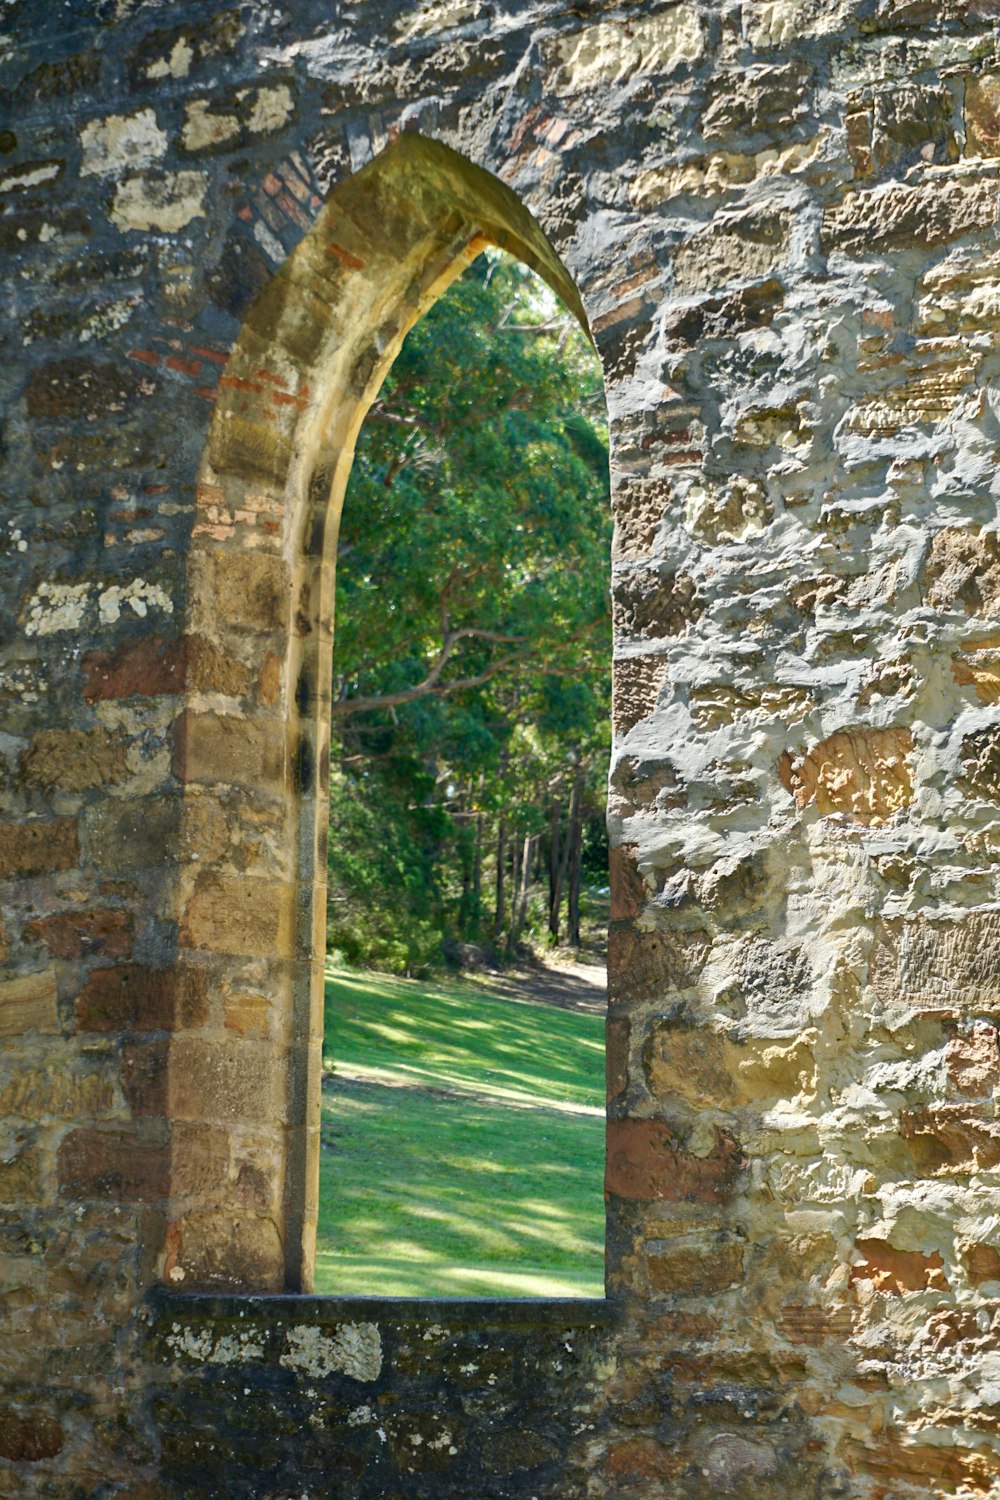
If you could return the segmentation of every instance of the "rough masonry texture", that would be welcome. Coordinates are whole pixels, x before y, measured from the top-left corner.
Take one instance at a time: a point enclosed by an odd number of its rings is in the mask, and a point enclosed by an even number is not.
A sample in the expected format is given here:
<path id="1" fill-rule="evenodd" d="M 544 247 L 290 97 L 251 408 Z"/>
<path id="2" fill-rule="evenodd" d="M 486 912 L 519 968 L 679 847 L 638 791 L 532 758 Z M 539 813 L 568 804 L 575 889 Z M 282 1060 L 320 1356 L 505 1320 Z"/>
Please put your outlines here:
<path id="1" fill-rule="evenodd" d="M 1000 882 L 1000 536 L 997 525 L 1000 140 L 1000 0 L 271 0 L 248 4 L 9 0 L 1 16 L 0 238 L 5 254 L 0 621 L 0 1309 L 0 1495 L 61 1500 L 450 1496 L 566 1500 L 830 1500 L 995 1495 L 1000 1487 Z M 592 331 L 606 373 L 616 526 L 607 1306 L 428 1309 L 259 1298 L 308 1292 L 315 1217 L 327 714 L 336 522 L 358 426 L 407 330 L 476 252 L 492 242 L 539 270 Z"/>

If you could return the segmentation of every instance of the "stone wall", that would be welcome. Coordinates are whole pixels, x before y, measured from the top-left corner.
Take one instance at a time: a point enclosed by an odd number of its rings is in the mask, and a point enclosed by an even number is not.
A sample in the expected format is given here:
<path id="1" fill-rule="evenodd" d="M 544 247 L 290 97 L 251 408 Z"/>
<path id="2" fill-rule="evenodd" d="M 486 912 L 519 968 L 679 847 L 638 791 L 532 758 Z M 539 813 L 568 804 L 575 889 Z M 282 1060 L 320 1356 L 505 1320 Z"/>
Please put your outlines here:
<path id="1" fill-rule="evenodd" d="M 0 1494 L 166 1500 L 196 1492 L 182 1462 L 184 1402 L 163 1413 L 163 1342 L 149 1342 L 149 1290 L 308 1291 L 314 1217 L 326 707 L 336 521 L 357 427 L 406 330 L 483 243 L 501 243 L 541 271 L 590 324 L 607 378 L 615 516 L 615 711 L 608 1174 L 608 1288 L 619 1318 L 572 1400 L 590 1406 L 584 1463 L 567 1412 L 566 1467 L 539 1496 L 987 1496 L 999 1483 L 997 1321 L 1000 1317 L 998 843 L 1000 661 L 994 334 L 1000 317 L 1000 65 L 997 0 L 642 0 L 402 0 L 245 4 L 14 0 L 3 13 L 0 221 L 10 312 L 3 369 L 0 631 L 0 1101 Z M 275 1332 L 254 1381 L 263 1467 L 295 1414 Z M 335 1422 L 324 1462 L 357 1464 L 363 1443 Z M 551 1323 L 538 1310 L 538 1369 L 550 1369 Z M 189 1306 L 190 1328 L 238 1315 Z M 299 1304 L 320 1333 L 338 1315 Z"/>

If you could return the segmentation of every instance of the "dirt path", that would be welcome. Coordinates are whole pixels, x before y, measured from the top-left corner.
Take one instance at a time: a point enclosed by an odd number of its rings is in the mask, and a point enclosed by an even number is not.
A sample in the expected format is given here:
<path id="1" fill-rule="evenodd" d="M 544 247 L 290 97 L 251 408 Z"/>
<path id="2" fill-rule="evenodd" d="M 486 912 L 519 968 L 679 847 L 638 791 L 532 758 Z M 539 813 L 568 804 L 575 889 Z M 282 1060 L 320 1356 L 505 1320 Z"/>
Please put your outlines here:
<path id="1" fill-rule="evenodd" d="M 559 1008 L 603 1015 L 607 1007 L 606 966 L 589 962 L 571 961 L 557 965 L 534 964 L 491 978 L 487 984 L 491 991 L 510 998 L 545 1003 Z"/>

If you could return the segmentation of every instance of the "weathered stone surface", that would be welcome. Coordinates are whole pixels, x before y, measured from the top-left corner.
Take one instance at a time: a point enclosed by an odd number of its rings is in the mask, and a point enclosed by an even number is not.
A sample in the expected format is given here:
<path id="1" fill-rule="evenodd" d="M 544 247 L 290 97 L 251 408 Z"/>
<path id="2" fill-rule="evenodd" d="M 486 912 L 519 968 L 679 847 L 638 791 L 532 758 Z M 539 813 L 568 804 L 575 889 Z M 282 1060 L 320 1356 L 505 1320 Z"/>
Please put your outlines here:
<path id="1" fill-rule="evenodd" d="M 15 1036 L 31 1030 L 50 1033 L 58 1030 L 56 977 L 51 969 L 13 979 L 0 980 L 0 1036 Z"/>
<path id="2" fill-rule="evenodd" d="M 691 985 L 698 977 L 710 950 L 710 937 L 706 931 L 682 932 L 641 931 L 628 927 L 613 927 L 609 937 L 608 970 L 612 1003 L 622 1004 L 641 999 L 660 999 L 676 989 Z"/>
<path id="3" fill-rule="evenodd" d="M 910 187 L 896 184 L 846 195 L 842 203 L 824 215 L 824 241 L 827 249 L 866 254 L 918 245 L 929 247 L 943 244 L 994 227 L 997 214 L 997 187 L 992 181 L 976 182 L 959 178 Z"/>
<path id="4" fill-rule="evenodd" d="M 21 772 L 27 782 L 44 787 L 58 787 L 64 791 L 75 792 L 89 790 L 126 780 L 130 771 L 126 760 L 127 740 L 120 734 L 114 734 L 102 729 L 92 731 L 72 730 L 46 730 L 34 737 L 21 762 Z"/>
<path id="5" fill-rule="evenodd" d="M 49 821 L 40 820 L 22 824 L 0 823 L 0 879 L 20 878 L 65 870 L 75 866 L 79 857 L 77 827 L 72 819 L 57 819 Z"/>
<path id="6" fill-rule="evenodd" d="M 27 940 L 43 944 L 54 956 L 64 959 L 74 959 L 95 956 L 106 958 L 125 957 L 131 952 L 134 922 L 130 912 L 118 909 L 101 908 L 92 910 L 62 912 L 27 923 L 23 932 Z"/>
<path id="7" fill-rule="evenodd" d="M 177 17 L 145 4 L 61 7 L 21 0 L 4 45 L 11 121 L 0 133 L 0 235 L 8 271 L 0 649 L 1 882 L 0 1275 L 7 1388 L 0 1452 L 11 1493 L 240 1500 L 342 1489 L 354 1500 L 525 1500 L 678 1500 L 987 1495 L 997 1478 L 990 1337 L 999 1280 L 991 1181 L 997 1169 L 997 751 L 996 335 L 1000 332 L 996 0 L 744 0 L 731 5 L 364 0 L 323 16 L 305 0 L 248 8 L 207 0 Z M 305 992 L 323 918 L 312 895 L 324 852 L 301 785 L 282 770 L 303 729 L 324 744 L 322 691 L 335 520 L 322 509 L 388 350 L 472 245 L 498 242 L 546 272 L 569 306 L 588 313 L 607 379 L 615 533 L 615 723 L 609 814 L 613 844 L 608 1282 L 622 1319 L 598 1352 L 573 1322 L 485 1323 L 483 1310 L 381 1314 L 379 1379 L 306 1366 L 336 1336 L 322 1304 L 190 1306 L 156 1375 L 136 1344 L 149 1283 L 267 1291 L 308 1285 L 314 1191 Z M 290 703 L 305 662 L 313 687 Z"/>
<path id="8" fill-rule="evenodd" d="M 997 937 L 1000 932 L 1000 911 L 982 910 L 967 913 L 963 919 L 936 921 L 925 918 L 877 920 L 870 962 L 870 979 L 878 995 L 887 1002 L 897 1001 L 927 1009 L 963 1014 L 980 1007 L 992 1012 L 1000 1010 L 1000 954 Z"/>
<path id="9" fill-rule="evenodd" d="M 734 1138 L 716 1129 L 711 1146 L 702 1155 L 687 1151 L 666 1123 L 656 1120 L 621 1119 L 609 1121 L 605 1186 L 607 1193 L 626 1199 L 649 1201 L 686 1201 L 710 1204 L 724 1201 L 735 1189 L 745 1160 L 741 1146 Z"/>
<path id="10" fill-rule="evenodd" d="M 912 776 L 909 759 L 913 746 L 912 732 L 905 728 L 878 730 L 858 729 L 839 731 L 812 748 L 806 755 L 795 759 L 786 751 L 778 767 L 782 781 L 802 809 L 814 802 L 821 815 L 841 814 L 862 824 L 882 824 L 910 802 L 912 795 Z"/>

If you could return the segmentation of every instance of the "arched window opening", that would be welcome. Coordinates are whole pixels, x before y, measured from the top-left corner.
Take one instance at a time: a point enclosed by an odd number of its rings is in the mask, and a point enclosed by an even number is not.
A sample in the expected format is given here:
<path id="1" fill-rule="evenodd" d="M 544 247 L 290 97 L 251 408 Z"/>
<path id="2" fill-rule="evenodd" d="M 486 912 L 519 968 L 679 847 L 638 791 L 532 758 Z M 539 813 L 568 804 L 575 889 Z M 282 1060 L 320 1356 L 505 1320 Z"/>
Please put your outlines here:
<path id="1" fill-rule="evenodd" d="M 338 537 L 331 750 L 327 991 L 315 1290 L 322 1292 L 430 1295 L 593 1296 L 603 1291 L 604 993 L 607 869 L 604 800 L 610 717 L 609 518 L 606 414 L 599 363 L 574 320 L 536 275 L 493 250 L 479 257 L 411 331 L 361 430 Z"/>

